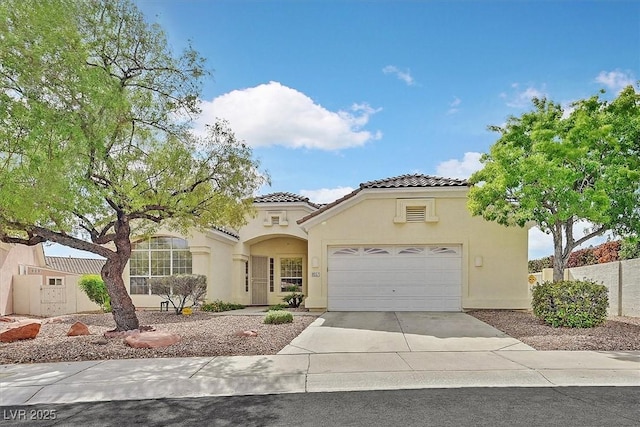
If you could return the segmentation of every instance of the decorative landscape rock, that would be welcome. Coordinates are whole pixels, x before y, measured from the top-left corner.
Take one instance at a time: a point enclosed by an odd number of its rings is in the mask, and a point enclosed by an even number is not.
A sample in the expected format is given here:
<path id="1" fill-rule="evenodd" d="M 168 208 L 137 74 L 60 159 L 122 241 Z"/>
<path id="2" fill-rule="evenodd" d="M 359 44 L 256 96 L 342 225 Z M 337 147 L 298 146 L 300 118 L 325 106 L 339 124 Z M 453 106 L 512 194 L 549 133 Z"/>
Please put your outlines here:
<path id="1" fill-rule="evenodd" d="M 239 331 L 235 333 L 236 336 L 249 337 L 254 337 L 258 335 L 258 334 L 257 330 L 247 330 L 245 331 Z"/>
<path id="2" fill-rule="evenodd" d="M 88 327 L 83 323 L 78 321 L 73 324 L 67 334 L 67 336 L 73 336 L 90 335 L 90 333 Z"/>
<path id="3" fill-rule="evenodd" d="M 15 322 L 15 318 L 14 320 L 13 318 L 4 316 L 0 316 L 0 322 Z"/>
<path id="4" fill-rule="evenodd" d="M 149 348 L 168 347 L 180 341 L 181 339 L 178 335 L 165 331 L 151 331 L 130 335 L 125 337 L 124 342 L 131 347 L 136 348 Z"/>
<path id="5" fill-rule="evenodd" d="M 0 332 L 0 342 L 12 342 L 20 340 L 32 339 L 36 337 L 40 331 L 41 323 L 33 320 L 27 320 L 25 321 L 15 322 L 6 329 Z"/>

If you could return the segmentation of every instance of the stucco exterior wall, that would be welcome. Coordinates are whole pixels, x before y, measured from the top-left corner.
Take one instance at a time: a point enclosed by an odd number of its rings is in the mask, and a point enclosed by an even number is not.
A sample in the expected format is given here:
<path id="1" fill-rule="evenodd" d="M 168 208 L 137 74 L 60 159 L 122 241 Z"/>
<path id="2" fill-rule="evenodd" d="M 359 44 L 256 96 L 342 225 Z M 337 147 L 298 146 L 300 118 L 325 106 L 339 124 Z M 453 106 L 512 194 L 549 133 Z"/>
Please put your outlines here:
<path id="1" fill-rule="evenodd" d="M 232 286 L 231 301 L 246 305 L 252 304 L 251 273 L 251 256 L 266 256 L 274 259 L 275 263 L 274 268 L 274 292 L 267 291 L 267 304 L 272 305 L 283 303 L 282 298 L 286 293 L 279 292 L 279 259 L 286 256 L 302 256 L 306 275 L 307 255 L 307 233 L 297 224 L 298 220 L 315 210 L 305 203 L 261 203 L 256 206 L 256 212 L 239 231 L 239 240 L 233 249 Z M 249 267 L 249 285 L 247 289 L 246 268 Z M 270 220 L 272 216 L 278 216 L 278 224 Z M 306 278 L 302 292 L 306 292 Z"/>
<path id="2" fill-rule="evenodd" d="M 263 203 L 258 205 L 254 217 L 248 218 L 248 222 L 239 231 L 240 241 L 240 246 L 236 248 L 236 253 L 243 253 L 247 250 L 241 246 L 246 243 L 251 244 L 255 241 L 265 240 L 274 237 L 278 237 L 283 235 L 295 237 L 306 240 L 307 238 L 306 232 L 298 226 L 297 221 L 313 211 L 309 206 L 304 204 Z M 280 213 L 283 213 L 286 222 L 281 221 L 276 225 L 271 224 L 270 217 L 275 216 Z"/>
<path id="3" fill-rule="evenodd" d="M 380 191 L 368 190 L 326 212 L 310 220 L 308 225 L 310 270 L 308 276 L 308 297 L 305 303 L 307 308 L 322 309 L 327 307 L 327 257 L 328 247 L 334 245 L 355 245 L 376 244 L 381 245 L 456 244 L 462 246 L 462 283 L 462 308 L 503 308 L 524 309 L 528 307 L 527 260 L 528 230 L 524 228 L 506 227 L 470 215 L 466 207 L 467 188 L 461 189 L 445 189 Z M 397 200 L 404 198 L 420 199 L 432 197 L 435 201 L 435 211 L 430 214 L 438 217 L 438 221 L 418 223 L 395 223 Z"/>
<path id="4" fill-rule="evenodd" d="M 29 246 L 13 244 L 0 243 L 0 315 L 5 315 L 15 313 L 15 308 L 12 303 L 14 299 L 12 286 L 13 276 L 20 274 L 20 265 L 43 265 L 44 261 L 43 256 L 39 251 L 42 252 L 41 245 L 33 246 Z"/>
<path id="5" fill-rule="evenodd" d="M 79 275 L 64 274 L 56 271 L 43 269 L 38 274 L 18 275 L 13 277 L 14 299 L 14 313 L 19 314 L 49 317 L 76 313 L 101 311 L 100 306 L 91 301 L 78 285 Z M 64 277 L 64 284 L 61 288 L 62 298 L 57 298 L 55 302 L 47 301 L 42 290 L 49 277 Z"/>
<path id="6" fill-rule="evenodd" d="M 282 237 L 274 238 L 251 245 L 251 256 L 265 256 L 274 259 L 274 291 L 267 290 L 267 299 L 268 305 L 283 304 L 283 298 L 288 292 L 281 292 L 280 284 L 281 280 L 279 267 L 280 263 L 280 259 L 288 257 L 298 257 L 302 258 L 303 272 L 303 294 L 307 294 L 306 278 L 307 262 L 307 241 L 296 238 Z"/>

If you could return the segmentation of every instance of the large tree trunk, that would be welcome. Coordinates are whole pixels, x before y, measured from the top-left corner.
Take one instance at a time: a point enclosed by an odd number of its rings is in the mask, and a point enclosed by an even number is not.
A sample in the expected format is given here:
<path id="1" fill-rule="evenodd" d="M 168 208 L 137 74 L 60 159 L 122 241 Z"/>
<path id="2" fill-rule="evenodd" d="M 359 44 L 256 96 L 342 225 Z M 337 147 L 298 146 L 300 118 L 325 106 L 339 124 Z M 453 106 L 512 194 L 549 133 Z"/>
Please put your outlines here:
<path id="1" fill-rule="evenodd" d="M 135 307 L 126 289 L 123 279 L 123 274 L 126 262 L 116 255 L 112 258 L 108 259 L 102 269 L 101 274 L 107 288 L 111 301 L 112 314 L 115 322 L 117 331 L 125 331 L 139 329 L 139 322 L 135 311 Z"/>
<path id="2" fill-rule="evenodd" d="M 553 271 L 553 282 L 563 281 L 564 277 L 565 264 L 564 262 L 562 246 L 554 243 L 554 248 Z"/>
<path id="3" fill-rule="evenodd" d="M 553 282 L 563 281 L 564 277 L 564 272 L 566 263 L 566 259 L 568 259 L 567 252 L 565 248 L 563 248 L 563 223 L 556 223 L 552 232 L 554 247 L 553 270 Z"/>
<path id="4" fill-rule="evenodd" d="M 101 273 L 111 300 L 112 313 L 116 324 L 116 331 L 125 331 L 139 328 L 139 322 L 135 311 L 135 307 L 126 289 L 123 279 L 123 273 L 126 265 L 130 258 L 131 253 L 130 230 L 129 222 L 127 217 L 119 213 L 117 222 L 114 227 L 115 231 L 114 243 L 116 247 L 116 253 L 109 257 L 102 269 Z"/>

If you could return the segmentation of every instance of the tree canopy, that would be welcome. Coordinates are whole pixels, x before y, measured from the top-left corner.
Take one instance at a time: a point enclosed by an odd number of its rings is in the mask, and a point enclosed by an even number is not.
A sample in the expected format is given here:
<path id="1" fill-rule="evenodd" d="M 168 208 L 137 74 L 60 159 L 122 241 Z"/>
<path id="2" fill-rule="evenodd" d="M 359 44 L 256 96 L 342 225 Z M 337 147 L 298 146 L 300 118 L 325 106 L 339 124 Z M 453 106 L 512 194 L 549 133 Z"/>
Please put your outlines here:
<path id="1" fill-rule="evenodd" d="M 108 288 L 117 329 L 125 330 L 138 328 L 135 311 L 121 277 L 131 252 L 131 236 L 149 233 L 160 226 L 186 231 L 194 227 L 240 226 L 252 206 L 251 197 L 266 180 L 247 145 L 237 139 L 226 121 L 217 121 L 209 126 L 205 136 L 196 136 L 189 128 L 191 119 L 200 113 L 198 105 L 202 83 L 209 74 L 204 59 L 189 45 L 179 56 L 173 53 L 161 28 L 147 23 L 139 10 L 128 0 L 58 0 L 31 2 L 7 0 L 0 2 L 0 167 L 0 241 L 33 245 L 50 241 L 106 257 L 102 276 Z"/>
<path id="2" fill-rule="evenodd" d="M 561 280 L 567 261 L 572 250 L 588 240 L 609 230 L 622 235 L 638 233 L 640 220 L 640 96 L 630 85 L 612 101 L 603 100 L 600 95 L 575 102 L 566 111 L 561 105 L 545 99 L 533 99 L 534 109 L 518 117 L 509 117 L 504 127 L 490 126 L 500 137 L 482 157 L 483 169 L 473 174 L 470 179 L 472 186 L 469 195 L 468 207 L 472 213 L 504 225 L 525 225 L 533 221 L 545 232 L 554 236 L 554 280 Z M 580 220 L 592 224 L 583 237 L 574 237 L 574 227 Z"/>

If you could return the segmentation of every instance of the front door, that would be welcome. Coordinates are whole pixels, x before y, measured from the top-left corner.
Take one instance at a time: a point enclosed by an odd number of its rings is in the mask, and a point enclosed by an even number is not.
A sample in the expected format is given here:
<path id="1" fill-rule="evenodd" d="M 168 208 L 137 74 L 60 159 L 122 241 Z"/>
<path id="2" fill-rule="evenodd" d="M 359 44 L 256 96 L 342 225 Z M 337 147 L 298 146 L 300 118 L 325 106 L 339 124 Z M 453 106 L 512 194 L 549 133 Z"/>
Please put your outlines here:
<path id="1" fill-rule="evenodd" d="M 251 256 L 251 274 L 252 294 L 251 303 L 255 305 L 267 305 L 267 289 L 269 276 L 268 265 L 268 257 L 262 256 Z"/>

